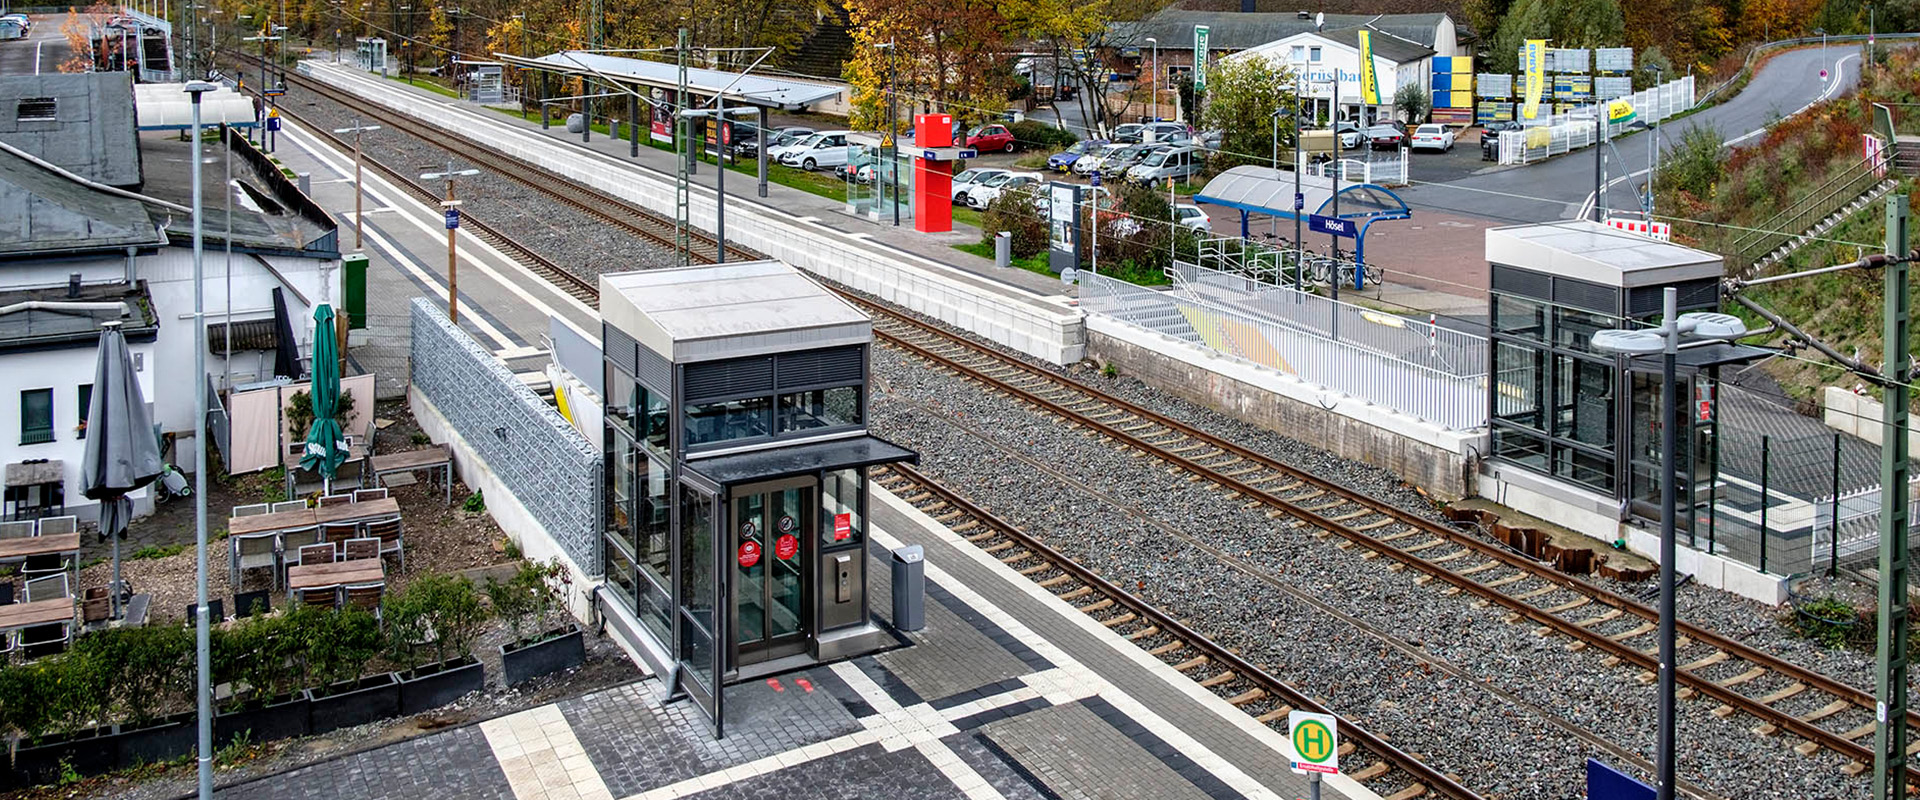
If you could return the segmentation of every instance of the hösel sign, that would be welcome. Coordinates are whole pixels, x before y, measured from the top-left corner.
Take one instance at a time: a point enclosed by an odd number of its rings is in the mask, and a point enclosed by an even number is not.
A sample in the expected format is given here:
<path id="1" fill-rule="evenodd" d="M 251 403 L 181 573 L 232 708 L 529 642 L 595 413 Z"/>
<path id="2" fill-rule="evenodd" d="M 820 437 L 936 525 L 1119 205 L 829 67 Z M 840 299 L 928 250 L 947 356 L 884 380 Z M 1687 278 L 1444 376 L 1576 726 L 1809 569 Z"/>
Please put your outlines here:
<path id="1" fill-rule="evenodd" d="M 1313 232 L 1329 234 L 1340 237 L 1351 238 L 1356 238 L 1356 229 L 1353 221 L 1337 217 L 1319 215 L 1309 215 L 1309 227 Z"/>

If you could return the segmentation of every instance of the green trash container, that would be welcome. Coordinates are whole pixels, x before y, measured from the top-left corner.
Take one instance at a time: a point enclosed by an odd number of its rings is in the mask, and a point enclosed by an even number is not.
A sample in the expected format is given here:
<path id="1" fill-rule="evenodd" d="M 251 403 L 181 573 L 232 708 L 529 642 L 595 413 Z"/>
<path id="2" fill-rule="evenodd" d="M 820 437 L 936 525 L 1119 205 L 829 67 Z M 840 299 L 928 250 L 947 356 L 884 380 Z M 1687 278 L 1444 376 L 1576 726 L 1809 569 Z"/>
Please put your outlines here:
<path id="1" fill-rule="evenodd" d="M 366 300 L 367 272 L 368 258 L 363 254 L 356 253 L 342 256 L 342 264 L 344 272 L 344 309 L 349 315 L 349 330 L 358 330 L 366 328 Z"/>

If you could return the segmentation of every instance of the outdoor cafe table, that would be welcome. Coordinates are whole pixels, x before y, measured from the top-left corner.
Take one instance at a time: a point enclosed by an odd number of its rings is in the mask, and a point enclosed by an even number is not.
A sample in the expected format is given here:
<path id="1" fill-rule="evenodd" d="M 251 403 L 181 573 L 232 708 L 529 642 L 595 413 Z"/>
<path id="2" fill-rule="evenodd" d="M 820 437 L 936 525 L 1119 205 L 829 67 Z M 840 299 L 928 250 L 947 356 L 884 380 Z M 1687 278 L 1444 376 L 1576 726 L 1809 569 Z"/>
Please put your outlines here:
<path id="1" fill-rule="evenodd" d="M 332 586 L 383 583 L 385 579 L 383 561 L 377 558 L 292 566 L 289 571 L 289 593 L 296 593 L 301 590 Z"/>
<path id="2" fill-rule="evenodd" d="M 398 502 L 391 497 L 354 503 L 342 503 L 316 508 L 309 508 L 290 511 L 229 518 L 228 529 L 230 535 L 247 535 L 305 528 L 325 523 L 349 523 L 394 516 L 400 513 Z M 0 540 L 0 548 L 7 542 L 20 540 Z"/>
<path id="3" fill-rule="evenodd" d="M 72 622 L 75 607 L 73 598 L 57 598 L 49 600 L 0 606 L 0 632 L 42 625 Z"/>
<path id="4" fill-rule="evenodd" d="M 81 548 L 80 533 L 72 533 L 10 539 L 0 539 L 0 563 L 24 561 L 32 557 L 56 555 L 71 555 L 73 579 L 77 584 L 79 573 L 79 555 Z"/>

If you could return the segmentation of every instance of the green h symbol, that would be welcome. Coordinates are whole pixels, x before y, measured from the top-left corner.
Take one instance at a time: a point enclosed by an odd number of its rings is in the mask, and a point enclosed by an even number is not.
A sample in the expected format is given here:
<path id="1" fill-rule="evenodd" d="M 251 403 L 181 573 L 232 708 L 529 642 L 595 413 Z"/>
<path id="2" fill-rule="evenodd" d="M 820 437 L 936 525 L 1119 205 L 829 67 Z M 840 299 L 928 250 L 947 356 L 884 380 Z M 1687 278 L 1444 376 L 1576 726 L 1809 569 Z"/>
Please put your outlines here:
<path id="1" fill-rule="evenodd" d="M 1296 737 L 1296 746 L 1302 757 L 1309 761 L 1317 762 L 1325 760 L 1331 751 L 1332 745 L 1330 733 L 1325 726 L 1316 722 L 1311 722 L 1302 726 L 1302 730 Z"/>

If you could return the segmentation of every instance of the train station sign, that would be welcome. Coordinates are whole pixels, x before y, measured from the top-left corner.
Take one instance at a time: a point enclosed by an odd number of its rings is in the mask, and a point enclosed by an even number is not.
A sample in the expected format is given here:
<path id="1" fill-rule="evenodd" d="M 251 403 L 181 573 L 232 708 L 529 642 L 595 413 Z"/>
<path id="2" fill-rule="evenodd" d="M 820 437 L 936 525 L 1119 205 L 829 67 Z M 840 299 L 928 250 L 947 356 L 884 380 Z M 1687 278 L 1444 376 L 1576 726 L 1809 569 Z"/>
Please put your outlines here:
<path id="1" fill-rule="evenodd" d="M 1314 214 L 1309 216 L 1309 227 L 1313 232 L 1327 234 L 1347 238 L 1356 238 L 1357 234 L 1355 223 L 1351 220 L 1338 217 Z"/>
<path id="2" fill-rule="evenodd" d="M 1326 774 L 1339 774 L 1338 759 L 1337 718 L 1331 715 L 1299 711 L 1289 713 L 1289 743 L 1293 750 L 1291 768 L 1296 771 Z"/>

